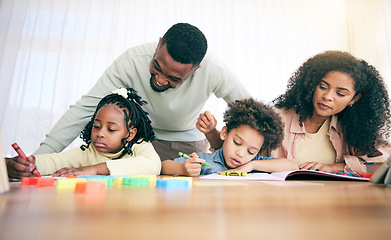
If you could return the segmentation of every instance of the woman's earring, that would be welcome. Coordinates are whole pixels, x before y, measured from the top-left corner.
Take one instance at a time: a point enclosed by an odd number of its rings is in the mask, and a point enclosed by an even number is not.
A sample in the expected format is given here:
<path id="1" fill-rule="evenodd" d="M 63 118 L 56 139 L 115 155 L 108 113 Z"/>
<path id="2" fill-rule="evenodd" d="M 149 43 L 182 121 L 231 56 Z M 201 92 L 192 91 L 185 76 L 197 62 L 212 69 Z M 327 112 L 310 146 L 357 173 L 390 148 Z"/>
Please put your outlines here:
<path id="1" fill-rule="evenodd" d="M 353 104 L 349 104 L 348 107 L 351 108 Z"/>

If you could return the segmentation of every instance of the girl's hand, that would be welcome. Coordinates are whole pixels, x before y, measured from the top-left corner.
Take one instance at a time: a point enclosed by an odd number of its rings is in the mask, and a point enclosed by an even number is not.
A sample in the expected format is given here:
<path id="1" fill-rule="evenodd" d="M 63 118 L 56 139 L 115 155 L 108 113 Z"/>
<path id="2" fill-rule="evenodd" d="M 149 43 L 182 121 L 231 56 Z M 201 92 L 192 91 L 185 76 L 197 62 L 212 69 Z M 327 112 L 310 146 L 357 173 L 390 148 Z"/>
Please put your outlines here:
<path id="1" fill-rule="evenodd" d="M 190 157 L 191 158 L 186 159 L 184 163 L 184 167 L 185 175 L 193 177 L 198 176 L 200 175 L 201 169 L 201 164 L 205 162 L 205 160 L 198 157 L 199 156 L 195 153 L 192 153 Z"/>
<path id="2" fill-rule="evenodd" d="M 6 158 L 6 163 L 7 167 L 8 175 L 11 178 L 34 177 L 34 174 L 32 174 L 32 170 L 34 169 L 35 160 L 35 156 L 31 156 L 27 157 L 27 160 L 19 156 L 17 156 L 13 158 Z"/>
<path id="3" fill-rule="evenodd" d="M 52 176 L 54 177 L 69 176 L 88 175 L 97 175 L 97 173 L 94 167 L 95 166 L 85 166 L 87 167 L 73 168 L 63 168 L 55 172 Z"/>
<path id="4" fill-rule="evenodd" d="M 211 131 L 216 128 L 217 124 L 217 120 L 214 117 L 209 111 L 205 111 L 205 112 L 200 114 L 198 119 L 196 123 L 196 126 L 198 130 L 205 134 L 209 133 Z"/>
<path id="5" fill-rule="evenodd" d="M 326 172 L 333 173 L 343 172 L 344 170 L 344 165 L 346 164 L 337 163 L 339 164 L 323 164 L 318 162 L 312 161 L 314 162 L 307 162 L 300 165 L 299 168 L 301 170 L 310 170 Z"/>
<path id="6" fill-rule="evenodd" d="M 53 177 L 66 176 L 88 175 L 110 175 L 110 172 L 105 162 L 94 165 L 86 166 L 85 167 L 73 168 L 64 168 L 57 171 L 52 175 Z"/>

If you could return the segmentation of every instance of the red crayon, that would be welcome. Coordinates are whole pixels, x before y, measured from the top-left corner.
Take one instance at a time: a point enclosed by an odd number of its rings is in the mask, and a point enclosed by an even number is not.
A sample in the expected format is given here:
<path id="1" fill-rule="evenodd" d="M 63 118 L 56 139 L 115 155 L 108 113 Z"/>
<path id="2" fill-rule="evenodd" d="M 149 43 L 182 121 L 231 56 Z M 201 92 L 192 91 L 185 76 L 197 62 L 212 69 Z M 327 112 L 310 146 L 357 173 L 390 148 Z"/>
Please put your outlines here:
<path id="1" fill-rule="evenodd" d="M 13 143 L 12 146 L 18 154 L 21 157 L 27 160 L 27 156 L 25 154 L 18 145 L 17 143 Z M 32 172 L 36 177 L 41 177 L 41 176 L 34 164 L 34 170 L 33 168 Z"/>

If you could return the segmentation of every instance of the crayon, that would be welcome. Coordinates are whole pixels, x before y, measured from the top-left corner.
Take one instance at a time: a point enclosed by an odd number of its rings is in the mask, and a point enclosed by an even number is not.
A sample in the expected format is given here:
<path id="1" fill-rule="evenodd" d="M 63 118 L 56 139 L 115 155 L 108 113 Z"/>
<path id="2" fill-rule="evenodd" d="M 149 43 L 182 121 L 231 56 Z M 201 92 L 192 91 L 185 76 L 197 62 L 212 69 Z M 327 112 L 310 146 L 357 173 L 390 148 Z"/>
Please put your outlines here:
<path id="1" fill-rule="evenodd" d="M 13 143 L 11 146 L 13 147 L 20 157 L 21 157 L 27 160 L 27 156 L 25 154 L 18 145 L 17 143 Z M 31 172 L 37 177 L 41 177 L 41 176 L 37 169 L 35 165 L 34 166 L 33 164 L 34 168 Z"/>
<path id="2" fill-rule="evenodd" d="M 220 175 L 231 176 L 247 176 L 247 172 L 219 172 Z"/>
<path id="3" fill-rule="evenodd" d="M 355 177 L 359 177 L 361 176 L 353 172 L 338 172 L 338 174 L 343 175 L 345 175 Z"/>
<path id="4" fill-rule="evenodd" d="M 187 159 L 191 157 L 189 156 L 188 155 L 181 152 L 180 152 L 177 154 L 181 157 L 185 157 L 183 158 Z M 201 164 L 204 166 L 206 166 L 210 167 L 210 164 L 209 164 L 205 162 Z"/>

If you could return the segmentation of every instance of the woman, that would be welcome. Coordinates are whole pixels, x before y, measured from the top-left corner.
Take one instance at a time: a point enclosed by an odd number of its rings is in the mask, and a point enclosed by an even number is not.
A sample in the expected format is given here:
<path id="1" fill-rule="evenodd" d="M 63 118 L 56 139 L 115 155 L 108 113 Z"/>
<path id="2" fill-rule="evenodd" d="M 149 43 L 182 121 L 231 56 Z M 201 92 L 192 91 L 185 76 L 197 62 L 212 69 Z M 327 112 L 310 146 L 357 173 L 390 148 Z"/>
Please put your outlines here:
<path id="1" fill-rule="evenodd" d="M 287 91 L 273 101 L 277 111 L 285 124 L 284 131 L 284 139 L 280 148 L 268 153 L 274 157 L 291 159 L 296 162 L 300 169 L 315 170 L 330 172 L 353 172 L 362 173 L 366 172 L 365 162 L 384 162 L 391 153 L 391 145 L 384 140 L 389 138 L 391 125 L 390 102 L 384 82 L 376 69 L 365 61 L 356 58 L 349 53 L 337 51 L 327 51 L 310 58 L 293 74 L 289 81 Z M 216 121 L 209 112 L 202 113 L 197 123 L 197 128 L 205 133 L 213 148 L 217 148 L 221 143 L 215 142 L 217 130 L 213 130 L 216 125 Z"/>

